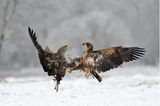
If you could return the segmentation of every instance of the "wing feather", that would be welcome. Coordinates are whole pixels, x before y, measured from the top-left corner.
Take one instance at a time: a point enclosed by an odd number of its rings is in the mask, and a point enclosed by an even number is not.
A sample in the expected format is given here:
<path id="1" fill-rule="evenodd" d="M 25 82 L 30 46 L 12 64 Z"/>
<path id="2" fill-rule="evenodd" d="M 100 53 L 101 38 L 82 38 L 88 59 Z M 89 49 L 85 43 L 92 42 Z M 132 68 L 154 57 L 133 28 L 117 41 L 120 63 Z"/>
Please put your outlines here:
<path id="1" fill-rule="evenodd" d="M 37 49 L 39 53 L 40 52 L 44 50 L 43 49 L 39 43 L 38 43 L 36 34 L 33 30 L 33 28 L 32 30 L 29 26 L 28 28 L 28 32 L 34 45 Z"/>
<path id="2" fill-rule="evenodd" d="M 51 57 L 53 57 L 53 52 L 50 51 L 48 47 L 47 46 L 45 50 L 43 50 L 43 49 L 39 43 L 38 43 L 36 34 L 33 30 L 33 28 L 32 30 L 29 26 L 28 28 L 28 32 L 35 47 L 37 48 L 38 52 L 39 59 L 45 73 L 46 72 L 47 72 L 49 76 L 54 75 L 55 75 L 55 67 L 54 69 L 55 65 L 51 60 L 55 60 Z"/>
<path id="3" fill-rule="evenodd" d="M 112 60 L 116 61 L 118 58 L 119 62 L 122 58 L 122 61 L 127 62 L 139 59 L 142 57 L 143 57 L 145 50 L 144 48 L 134 47 L 124 47 L 118 46 L 120 47 L 114 47 L 106 49 L 95 51 L 93 52 L 98 53 L 100 53 L 101 54 L 110 56 L 111 60 Z"/>
<path id="4" fill-rule="evenodd" d="M 121 48 L 121 46 L 117 46 L 119 47 L 114 47 L 106 49 L 98 50 L 92 52 L 97 53 L 109 55 L 112 55 L 118 52 L 117 50 Z"/>
<path id="5" fill-rule="evenodd" d="M 130 47 L 128 48 L 121 48 L 120 52 L 123 60 L 125 62 L 127 62 L 139 59 L 144 56 L 145 49 L 144 48 L 134 47 Z M 126 49 L 124 52 L 123 49 Z"/>
<path id="6" fill-rule="evenodd" d="M 120 47 L 114 47 L 106 49 L 95 51 L 93 52 L 96 54 L 102 55 L 103 58 L 98 60 L 97 58 L 98 62 L 97 60 L 94 64 L 96 64 L 96 68 L 101 72 L 104 72 L 109 70 L 113 68 L 116 68 L 124 62 L 127 62 L 139 59 L 142 57 L 143 57 L 145 50 L 144 48 L 134 47 L 124 47 L 118 46 Z"/>

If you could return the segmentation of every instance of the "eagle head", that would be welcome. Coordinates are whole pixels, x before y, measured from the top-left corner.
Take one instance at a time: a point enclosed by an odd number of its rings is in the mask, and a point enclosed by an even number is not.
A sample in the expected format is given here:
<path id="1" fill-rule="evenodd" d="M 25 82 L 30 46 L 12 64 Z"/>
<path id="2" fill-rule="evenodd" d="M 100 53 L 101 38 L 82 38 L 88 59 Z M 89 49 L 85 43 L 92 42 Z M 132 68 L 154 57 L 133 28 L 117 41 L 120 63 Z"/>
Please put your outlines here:
<path id="1" fill-rule="evenodd" d="M 86 52 L 92 52 L 93 50 L 93 46 L 90 42 L 86 42 L 81 45 L 83 45 Z"/>
<path id="2" fill-rule="evenodd" d="M 69 45 L 65 45 L 63 46 L 58 49 L 58 53 L 63 54 L 71 47 Z"/>

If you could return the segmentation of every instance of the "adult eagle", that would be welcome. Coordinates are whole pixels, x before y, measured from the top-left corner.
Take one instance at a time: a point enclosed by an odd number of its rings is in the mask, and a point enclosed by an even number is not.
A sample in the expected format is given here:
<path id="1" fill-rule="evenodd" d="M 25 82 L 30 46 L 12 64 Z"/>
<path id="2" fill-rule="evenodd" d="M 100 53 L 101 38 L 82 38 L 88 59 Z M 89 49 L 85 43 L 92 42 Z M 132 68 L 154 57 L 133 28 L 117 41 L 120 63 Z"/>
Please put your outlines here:
<path id="1" fill-rule="evenodd" d="M 144 48 L 134 47 L 124 47 L 118 46 L 120 47 L 114 47 L 106 49 L 100 50 L 93 50 L 93 45 L 91 43 L 87 42 L 83 44 L 85 50 L 82 56 L 83 57 L 78 58 L 74 58 L 73 60 L 78 62 L 78 64 L 71 70 L 83 70 L 85 73 L 85 75 L 87 78 L 91 75 L 96 78 L 100 83 L 102 80 L 101 75 L 100 77 L 98 73 L 107 71 L 111 69 L 116 68 L 122 64 L 124 62 L 128 62 L 139 59 L 143 56 L 145 51 Z"/>
<path id="2" fill-rule="evenodd" d="M 56 83 L 55 88 L 57 92 L 58 90 L 58 89 L 60 82 L 65 75 L 66 71 L 67 68 L 72 67 L 75 65 L 72 61 L 72 63 L 67 63 L 67 62 L 64 55 L 67 50 L 68 50 L 69 46 L 67 45 L 60 47 L 56 53 L 53 53 L 47 46 L 44 50 L 42 47 L 38 42 L 37 39 L 35 31 L 34 33 L 33 30 L 29 27 L 28 26 L 28 31 L 32 41 L 38 52 L 39 59 L 45 73 L 46 72 L 47 72 L 49 76 L 53 76 L 55 81 L 56 81 Z"/>

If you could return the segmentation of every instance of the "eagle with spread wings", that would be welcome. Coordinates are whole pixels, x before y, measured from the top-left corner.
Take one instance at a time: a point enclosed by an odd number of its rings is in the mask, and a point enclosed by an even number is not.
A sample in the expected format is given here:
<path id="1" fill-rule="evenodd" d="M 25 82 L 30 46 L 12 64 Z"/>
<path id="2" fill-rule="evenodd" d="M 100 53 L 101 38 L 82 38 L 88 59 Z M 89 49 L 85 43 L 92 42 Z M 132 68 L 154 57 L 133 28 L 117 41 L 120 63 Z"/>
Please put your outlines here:
<path id="1" fill-rule="evenodd" d="M 28 26 L 28 31 L 32 41 L 34 45 L 38 52 L 39 59 L 44 71 L 48 73 L 49 76 L 53 76 L 56 83 L 55 88 L 57 92 L 59 87 L 60 82 L 65 75 L 67 69 L 74 70 L 83 70 L 85 74 L 86 77 L 92 76 L 96 78 L 100 83 L 102 80 L 101 76 L 97 73 L 108 71 L 111 69 L 119 67 L 119 66 L 125 62 L 128 62 L 139 59 L 144 55 L 145 50 L 144 48 L 134 47 L 125 47 L 119 46 L 101 50 L 93 50 L 93 45 L 90 43 L 89 42 L 83 43 L 84 48 L 84 52 L 82 56 L 79 58 L 75 58 L 71 59 L 71 63 L 69 63 L 66 61 L 65 54 L 69 47 L 68 45 L 63 45 L 65 46 L 60 47 L 56 53 L 53 53 L 47 46 L 44 50 L 42 47 L 38 42 L 37 40 L 36 33 L 29 27 Z"/>
<path id="2" fill-rule="evenodd" d="M 58 89 L 60 82 L 62 79 L 62 77 L 64 77 L 66 73 L 66 69 L 70 67 L 70 68 L 74 66 L 75 66 L 75 62 L 67 63 L 65 56 L 64 56 L 66 51 L 67 51 L 69 47 L 68 45 L 63 45 L 65 46 L 60 47 L 56 53 L 53 53 L 48 47 L 48 45 L 44 50 L 42 47 L 38 42 L 37 40 L 36 33 L 29 27 L 28 26 L 28 31 L 32 41 L 34 45 L 38 52 L 39 59 L 45 73 L 46 72 L 47 72 L 49 76 L 53 76 L 55 81 L 56 81 L 56 85 L 55 86 L 56 91 L 58 91 Z"/>
<path id="3" fill-rule="evenodd" d="M 76 66 L 70 70 L 83 70 L 85 74 L 86 77 L 92 76 L 96 78 L 100 83 L 102 80 L 101 76 L 97 73 L 99 73 L 103 72 L 108 71 L 111 69 L 116 68 L 122 64 L 122 63 L 127 62 L 128 62 L 139 59 L 143 56 L 145 51 L 144 48 L 134 47 L 121 47 L 123 46 L 108 48 L 109 49 L 97 50 L 93 50 L 93 45 L 91 43 L 87 42 L 82 44 L 84 46 L 84 50 L 85 50 L 83 54 L 80 58 L 74 58 L 73 60 L 78 62 Z"/>

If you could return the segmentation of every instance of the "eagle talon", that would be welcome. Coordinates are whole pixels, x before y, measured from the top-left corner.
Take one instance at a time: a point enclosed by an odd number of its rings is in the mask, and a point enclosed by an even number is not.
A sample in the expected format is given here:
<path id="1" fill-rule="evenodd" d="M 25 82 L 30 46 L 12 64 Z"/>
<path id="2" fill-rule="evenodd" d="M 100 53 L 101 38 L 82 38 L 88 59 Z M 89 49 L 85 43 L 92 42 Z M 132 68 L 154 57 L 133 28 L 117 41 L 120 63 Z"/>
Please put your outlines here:
<path id="1" fill-rule="evenodd" d="M 70 73 L 74 70 L 68 69 L 67 68 L 67 72 Z"/>

